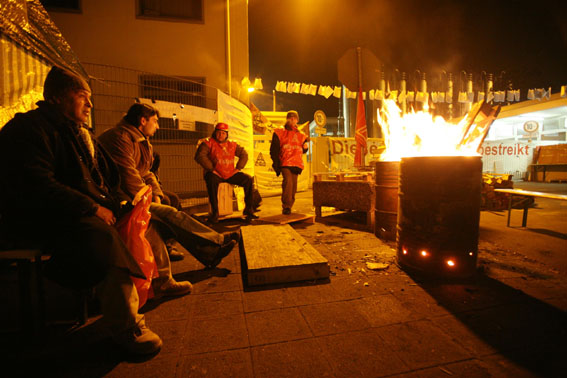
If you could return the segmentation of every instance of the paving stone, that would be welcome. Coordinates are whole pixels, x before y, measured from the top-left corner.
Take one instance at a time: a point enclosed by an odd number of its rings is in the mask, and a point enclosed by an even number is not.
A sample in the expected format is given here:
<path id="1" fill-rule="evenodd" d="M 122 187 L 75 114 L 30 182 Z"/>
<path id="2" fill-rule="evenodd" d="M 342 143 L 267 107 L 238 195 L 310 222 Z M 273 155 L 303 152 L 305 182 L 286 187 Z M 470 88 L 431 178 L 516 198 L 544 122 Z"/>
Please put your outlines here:
<path id="1" fill-rule="evenodd" d="M 391 290 L 392 295 L 398 299 L 404 306 L 421 318 L 428 318 L 436 316 L 441 316 L 449 314 L 449 311 L 443 307 L 426 291 L 420 287 L 416 286 L 404 286 L 399 288 Z"/>
<path id="2" fill-rule="evenodd" d="M 317 282 L 313 283 L 307 282 L 297 285 L 289 286 L 287 290 L 288 295 L 293 304 L 297 306 L 316 303 L 321 303 L 335 301 L 337 297 L 337 295 L 333 287 L 328 282 L 322 281 L 324 282 Z"/>
<path id="3" fill-rule="evenodd" d="M 148 301 L 141 310 L 144 314 L 147 322 L 151 325 L 151 322 L 189 319 L 191 312 L 191 301 L 192 303 L 191 294 L 180 297 L 171 297 Z"/>
<path id="4" fill-rule="evenodd" d="M 171 321 L 153 322 L 148 325 L 152 331 L 159 335 L 163 342 L 162 348 L 160 352 L 155 358 L 161 358 L 170 354 L 178 355 L 181 348 L 183 348 L 183 336 L 184 336 L 187 324 L 187 320 L 180 320 L 176 321 Z"/>
<path id="5" fill-rule="evenodd" d="M 159 377 L 167 378 L 174 377 L 177 367 L 177 361 L 178 357 L 170 354 L 168 357 L 159 359 L 155 358 L 144 362 L 145 363 L 135 362 L 122 362 L 110 371 L 105 376 L 109 377 L 124 378 L 146 378 L 144 377 L 153 378 L 161 378 Z M 85 375 L 74 375 L 77 376 L 87 377 L 92 376 L 87 371 Z"/>
<path id="6" fill-rule="evenodd" d="M 290 307 L 294 305 L 293 297 L 290 296 L 286 288 L 275 288 L 273 289 L 257 289 L 246 291 L 242 293 L 244 312 L 251 312 L 275 309 L 279 308 Z"/>
<path id="7" fill-rule="evenodd" d="M 494 377 L 489 368 L 484 362 L 477 360 L 469 360 L 460 362 L 429 368 L 413 372 L 401 374 L 405 378 L 429 378 L 448 377 L 453 376 L 458 377 L 477 378 Z"/>
<path id="8" fill-rule="evenodd" d="M 351 332 L 321 337 L 316 339 L 322 347 L 326 357 L 332 366 L 335 376 L 340 377 L 377 377 L 386 376 L 409 371 L 408 366 L 399 358 L 398 353 L 385 343 L 383 339 L 379 336 L 375 329 L 368 329 L 370 330 Z"/>
<path id="9" fill-rule="evenodd" d="M 194 355 L 182 356 L 179 361 L 177 371 L 175 376 L 178 378 L 195 377 L 231 377 L 240 378 L 253 377 L 252 365 L 249 348 L 239 349 Z"/>
<path id="10" fill-rule="evenodd" d="M 354 301 L 357 309 L 365 318 L 372 327 L 379 327 L 387 325 L 400 323 L 416 319 L 416 315 L 406 308 L 400 301 L 390 294 L 384 294 Z"/>
<path id="11" fill-rule="evenodd" d="M 305 318 L 310 328 L 316 336 L 339 333 L 364 329 L 371 327 L 369 323 L 358 311 L 356 303 L 352 301 L 342 301 L 340 302 L 326 303 L 300 307 L 301 312 Z"/>
<path id="12" fill-rule="evenodd" d="M 446 363 L 470 358 L 470 354 L 463 348 L 456 343 L 442 331 L 428 321 L 423 320 L 396 325 L 392 325 L 376 329 L 376 331 L 385 342 L 387 346 L 397 353 L 400 358 L 412 369 L 424 368 Z"/>
<path id="13" fill-rule="evenodd" d="M 196 294 L 192 295 L 191 310 L 192 308 L 192 316 L 198 318 L 218 317 L 224 315 L 239 314 L 243 313 L 241 292 L 237 291 L 228 292 L 201 294 Z"/>
<path id="14" fill-rule="evenodd" d="M 288 308 L 273 310 L 256 312 L 246 314 L 246 321 L 251 345 L 259 345 L 278 342 L 312 337 L 313 334 L 297 308 Z"/>
<path id="15" fill-rule="evenodd" d="M 330 377 L 334 376 L 331 365 L 326 359 L 321 346 L 315 339 L 308 339 L 253 347 L 252 350 L 252 358 L 254 369 L 254 376 L 257 378 L 264 377 L 268 378 L 285 377 Z"/>
<path id="16" fill-rule="evenodd" d="M 242 348 L 249 347 L 248 334 L 243 313 L 206 319 L 202 318 L 196 319 L 192 319 L 189 323 L 184 336 L 184 345 L 181 354 L 184 355 Z"/>
<path id="17" fill-rule="evenodd" d="M 196 294 L 238 291 L 242 290 L 242 280 L 240 274 L 229 274 L 225 277 L 219 277 L 213 276 L 208 279 L 194 284 L 194 288 L 193 292 Z"/>

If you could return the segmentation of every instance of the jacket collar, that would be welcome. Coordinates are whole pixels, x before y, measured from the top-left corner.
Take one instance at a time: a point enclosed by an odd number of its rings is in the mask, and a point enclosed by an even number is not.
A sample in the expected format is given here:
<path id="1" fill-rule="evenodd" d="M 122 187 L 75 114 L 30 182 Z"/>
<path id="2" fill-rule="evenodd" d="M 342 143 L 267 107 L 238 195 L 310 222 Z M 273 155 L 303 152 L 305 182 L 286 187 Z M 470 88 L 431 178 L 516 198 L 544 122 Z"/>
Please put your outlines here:
<path id="1" fill-rule="evenodd" d="M 142 142 L 147 140 L 147 139 L 144 135 L 139 129 L 125 121 L 123 118 L 118 124 L 117 126 L 125 131 L 129 133 L 133 141 L 138 142 Z"/>

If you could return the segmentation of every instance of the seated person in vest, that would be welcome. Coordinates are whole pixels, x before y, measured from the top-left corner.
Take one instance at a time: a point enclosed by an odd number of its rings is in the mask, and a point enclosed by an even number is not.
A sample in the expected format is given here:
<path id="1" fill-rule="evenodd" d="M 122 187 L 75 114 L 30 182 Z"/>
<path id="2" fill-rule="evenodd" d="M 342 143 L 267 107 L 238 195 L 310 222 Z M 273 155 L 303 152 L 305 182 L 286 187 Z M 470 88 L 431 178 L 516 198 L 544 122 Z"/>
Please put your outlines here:
<path id="1" fill-rule="evenodd" d="M 195 155 L 195 159 L 204 169 L 204 178 L 206 182 L 211 211 L 210 221 L 215 224 L 219 218 L 218 207 L 218 190 L 219 184 L 224 182 L 243 187 L 245 194 L 245 207 L 243 214 L 248 222 L 259 217 L 254 214 L 255 210 L 253 200 L 253 178 L 241 171 L 245 166 L 248 160 L 248 155 L 244 148 L 240 146 L 235 142 L 228 140 L 228 132 L 229 126 L 225 123 L 218 123 L 215 128 L 211 137 L 199 141 L 198 148 Z M 238 157 L 238 161 L 235 167 L 235 157 Z"/>
<path id="2" fill-rule="evenodd" d="M 129 352 L 137 354 L 153 354 L 161 348 L 162 340 L 145 325 L 144 316 L 138 313 L 139 296 L 130 276 L 146 278 L 114 227 L 124 210 L 119 203 L 129 198 L 120 190 L 118 170 L 111 158 L 100 146 L 86 127 L 92 106 L 90 89 L 86 81 L 69 71 L 54 66 L 46 77 L 44 85 L 44 101 L 37 102 L 38 108 L 16 116 L 0 130 L 0 216 L 3 234 L 18 242 L 27 242 L 37 245 L 52 255 L 46 266 L 46 276 L 64 286 L 79 289 L 97 286 L 96 294 L 100 300 L 104 323 L 108 326 L 114 340 Z"/>
<path id="3" fill-rule="evenodd" d="M 152 186 L 153 200 L 150 209 L 153 221 L 161 225 L 158 229 L 161 237 L 150 237 L 146 235 L 154 253 L 160 276 L 171 277 L 170 261 L 163 241 L 173 237 L 198 260 L 208 268 L 214 268 L 227 256 L 236 244 L 239 238 L 237 232 L 226 235 L 221 234 L 201 223 L 189 215 L 170 206 L 162 204 L 163 192 L 159 183 L 154 173 L 150 171 L 153 161 L 153 147 L 148 139 L 155 134 L 159 126 L 158 122 L 159 112 L 155 108 L 149 105 L 136 103 L 131 106 L 126 115 L 117 126 L 104 132 L 98 139 L 110 154 L 118 166 L 122 181 L 122 188 L 128 195 L 133 196 L 145 185 Z"/>
<path id="4" fill-rule="evenodd" d="M 297 189 L 298 174 L 300 175 L 304 167 L 302 155 L 308 151 L 308 147 L 309 137 L 299 131 L 297 124 L 299 120 L 298 112 L 291 110 L 286 114 L 286 123 L 283 129 L 277 129 L 274 131 L 270 148 L 270 153 L 273 163 L 273 167 L 278 177 L 281 173 L 283 177 L 282 186 L 282 194 L 281 198 L 282 204 L 282 213 L 287 215 L 291 214 L 291 210 L 295 200 L 295 196 Z"/>

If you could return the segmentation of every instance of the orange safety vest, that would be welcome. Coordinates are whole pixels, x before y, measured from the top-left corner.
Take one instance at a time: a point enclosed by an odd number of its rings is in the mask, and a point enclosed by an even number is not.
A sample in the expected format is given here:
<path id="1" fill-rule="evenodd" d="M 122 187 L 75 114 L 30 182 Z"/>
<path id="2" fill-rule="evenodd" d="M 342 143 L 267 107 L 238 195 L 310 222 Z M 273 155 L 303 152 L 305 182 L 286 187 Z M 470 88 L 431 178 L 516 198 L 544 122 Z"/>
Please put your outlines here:
<path id="1" fill-rule="evenodd" d="M 288 130 L 284 128 L 275 130 L 280 142 L 280 151 L 279 153 L 280 163 L 282 167 L 299 167 L 303 170 L 304 166 L 302 157 L 303 153 L 303 145 L 308 137 L 298 130 Z"/>
<path id="2" fill-rule="evenodd" d="M 227 179 L 233 175 L 235 171 L 235 154 L 237 143 L 228 140 L 221 144 L 215 139 L 210 137 L 205 140 L 205 142 L 209 148 L 209 158 L 213 163 L 214 169 L 222 178 Z"/>

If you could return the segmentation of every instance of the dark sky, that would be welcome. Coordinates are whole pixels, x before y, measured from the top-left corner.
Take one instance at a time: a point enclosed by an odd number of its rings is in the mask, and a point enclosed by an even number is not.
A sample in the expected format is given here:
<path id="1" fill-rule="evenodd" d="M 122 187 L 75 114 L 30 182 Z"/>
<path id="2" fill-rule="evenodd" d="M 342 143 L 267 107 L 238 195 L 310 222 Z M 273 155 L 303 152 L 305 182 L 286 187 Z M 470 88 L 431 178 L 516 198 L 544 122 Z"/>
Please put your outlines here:
<path id="1" fill-rule="evenodd" d="M 473 74 L 476 81 L 483 70 L 503 78 L 495 87 L 511 82 L 514 88 L 522 89 L 522 101 L 528 88 L 553 87 L 553 92 L 558 92 L 561 85 L 567 85 L 567 1 L 507 0 L 315 0 L 249 0 L 250 76 L 263 78 L 264 90 L 270 95 L 254 94 L 251 100 L 262 109 L 271 109 L 271 92 L 277 80 L 303 82 L 310 84 L 339 85 L 336 62 L 347 50 L 358 46 L 369 49 L 382 62 L 387 76 L 396 69 L 407 72 L 411 78 L 416 70 L 427 73 L 429 90 L 434 90 L 443 83 L 441 71 L 452 72 L 456 79 L 454 88 L 459 89 L 458 78 L 462 70 Z M 316 109 L 324 109 L 329 117 L 338 114 L 338 99 L 296 94 L 285 94 L 277 92 L 278 106 L 284 110 L 295 108 L 306 114 L 301 120 L 307 120 Z"/>

